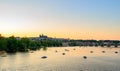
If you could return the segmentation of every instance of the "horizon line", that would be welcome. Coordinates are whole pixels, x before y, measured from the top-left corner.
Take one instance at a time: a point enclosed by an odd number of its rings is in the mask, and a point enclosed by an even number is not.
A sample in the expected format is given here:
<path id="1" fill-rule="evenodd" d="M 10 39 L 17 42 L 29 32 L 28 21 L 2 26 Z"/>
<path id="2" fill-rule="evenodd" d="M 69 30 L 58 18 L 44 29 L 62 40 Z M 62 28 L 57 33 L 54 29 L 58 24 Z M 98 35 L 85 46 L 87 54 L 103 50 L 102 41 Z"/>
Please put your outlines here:
<path id="1" fill-rule="evenodd" d="M 70 38 L 60 37 L 54 37 L 50 36 L 50 37 L 49 36 L 42 34 L 39 35 L 39 36 L 17 36 L 13 35 L 9 36 L 2 36 L 2 34 L 0 34 L 0 37 L 3 37 L 8 38 L 13 36 L 17 38 L 17 37 L 22 38 L 36 38 L 41 36 L 40 35 L 43 35 L 48 37 L 48 38 L 55 38 L 62 39 L 75 40 L 98 40 L 96 41 L 103 40 L 109 40 L 120 41 L 120 39 L 89 39 L 91 38 L 87 39 L 81 39 L 83 38 L 79 39 Z"/>

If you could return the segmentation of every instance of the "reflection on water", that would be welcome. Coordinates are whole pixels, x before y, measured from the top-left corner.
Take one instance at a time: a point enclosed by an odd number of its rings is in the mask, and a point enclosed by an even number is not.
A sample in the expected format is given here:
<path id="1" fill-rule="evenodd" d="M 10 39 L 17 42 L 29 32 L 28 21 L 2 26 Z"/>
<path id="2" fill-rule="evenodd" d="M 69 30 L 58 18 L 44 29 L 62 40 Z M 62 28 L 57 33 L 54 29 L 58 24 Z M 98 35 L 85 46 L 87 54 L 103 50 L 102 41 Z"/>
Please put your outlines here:
<path id="1" fill-rule="evenodd" d="M 61 47 L 57 48 L 53 47 L 54 48 L 48 48 L 47 51 L 43 51 L 43 50 L 26 53 L 20 53 L 12 54 L 8 54 L 7 57 L 0 57 L 0 71 L 120 71 L 120 48 L 111 48 L 91 47 L 86 48 L 84 47 Z M 40 58 L 43 56 L 47 56 L 47 58 L 45 59 Z M 85 56 L 88 58 L 86 59 L 82 58 Z M 62 54 L 65 53 L 65 55 Z M 104 54 L 103 52 L 104 50 Z"/>

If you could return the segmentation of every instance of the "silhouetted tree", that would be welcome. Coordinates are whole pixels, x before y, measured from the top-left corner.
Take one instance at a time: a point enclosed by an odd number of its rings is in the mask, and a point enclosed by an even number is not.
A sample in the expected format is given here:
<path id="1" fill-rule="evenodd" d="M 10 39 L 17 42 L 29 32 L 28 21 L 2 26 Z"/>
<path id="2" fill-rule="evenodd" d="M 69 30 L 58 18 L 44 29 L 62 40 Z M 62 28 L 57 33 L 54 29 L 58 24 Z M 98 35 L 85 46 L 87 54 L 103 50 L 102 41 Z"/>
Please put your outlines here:
<path id="1" fill-rule="evenodd" d="M 5 51 L 7 50 L 7 45 L 6 47 L 7 41 L 6 43 L 6 38 L 2 37 L 0 37 L 0 51 L 6 50 Z"/>
<path id="2" fill-rule="evenodd" d="M 15 52 L 19 49 L 17 47 L 18 43 L 15 37 L 13 36 L 10 37 L 6 39 L 7 43 L 7 52 Z"/>

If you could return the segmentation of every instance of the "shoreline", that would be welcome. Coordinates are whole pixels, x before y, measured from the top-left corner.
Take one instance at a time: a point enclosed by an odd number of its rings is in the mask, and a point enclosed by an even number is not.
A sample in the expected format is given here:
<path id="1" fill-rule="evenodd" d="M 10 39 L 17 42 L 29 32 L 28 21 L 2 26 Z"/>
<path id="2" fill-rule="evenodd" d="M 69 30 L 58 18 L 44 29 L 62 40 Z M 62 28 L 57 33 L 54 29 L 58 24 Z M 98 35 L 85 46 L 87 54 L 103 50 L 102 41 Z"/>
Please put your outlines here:
<path id="1" fill-rule="evenodd" d="M 6 51 L 0 51 L 0 55 L 2 55 L 6 53 Z"/>

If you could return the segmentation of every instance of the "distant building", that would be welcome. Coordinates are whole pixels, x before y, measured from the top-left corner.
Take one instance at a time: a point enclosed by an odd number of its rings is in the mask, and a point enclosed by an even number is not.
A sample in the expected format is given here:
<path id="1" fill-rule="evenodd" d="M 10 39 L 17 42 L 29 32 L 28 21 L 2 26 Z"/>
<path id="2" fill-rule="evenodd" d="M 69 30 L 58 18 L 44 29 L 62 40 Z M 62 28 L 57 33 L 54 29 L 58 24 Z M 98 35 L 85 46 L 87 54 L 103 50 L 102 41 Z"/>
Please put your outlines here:
<path id="1" fill-rule="evenodd" d="M 45 40 L 49 40 L 58 41 L 65 42 L 69 42 L 69 39 L 61 38 L 55 38 L 49 37 L 45 35 L 41 34 L 43 35 L 39 35 L 39 37 L 30 37 L 29 39 L 34 41 Z M 63 45 L 65 45 L 64 43 Z M 67 44 L 66 43 L 66 45 L 67 45 Z"/>
<path id="2" fill-rule="evenodd" d="M 21 40 L 21 38 L 20 37 L 16 37 L 17 40 Z"/>
<path id="3" fill-rule="evenodd" d="M 63 41 L 62 46 L 65 47 L 69 46 L 69 42 L 64 42 Z"/>
<path id="4" fill-rule="evenodd" d="M 40 41 L 41 40 L 46 39 L 49 37 L 47 36 L 42 34 L 42 35 L 39 36 Z"/>

